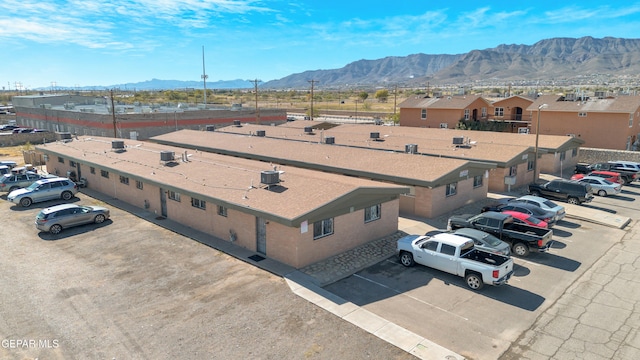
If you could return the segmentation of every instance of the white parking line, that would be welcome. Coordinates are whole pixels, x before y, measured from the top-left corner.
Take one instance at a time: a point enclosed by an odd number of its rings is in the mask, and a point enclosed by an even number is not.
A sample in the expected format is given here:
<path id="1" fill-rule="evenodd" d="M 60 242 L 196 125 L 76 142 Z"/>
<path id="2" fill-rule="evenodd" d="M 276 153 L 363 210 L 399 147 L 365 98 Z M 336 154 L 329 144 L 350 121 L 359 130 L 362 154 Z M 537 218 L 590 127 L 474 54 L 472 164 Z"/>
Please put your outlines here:
<path id="1" fill-rule="evenodd" d="M 466 321 L 468 321 L 468 318 L 463 317 L 459 315 L 422 300 L 403 292 L 401 292 L 381 283 L 375 281 L 364 277 L 358 274 L 354 274 L 354 276 L 377 285 L 390 290 L 400 295 L 405 296 L 436 309 L 446 313 L 457 317 Z"/>

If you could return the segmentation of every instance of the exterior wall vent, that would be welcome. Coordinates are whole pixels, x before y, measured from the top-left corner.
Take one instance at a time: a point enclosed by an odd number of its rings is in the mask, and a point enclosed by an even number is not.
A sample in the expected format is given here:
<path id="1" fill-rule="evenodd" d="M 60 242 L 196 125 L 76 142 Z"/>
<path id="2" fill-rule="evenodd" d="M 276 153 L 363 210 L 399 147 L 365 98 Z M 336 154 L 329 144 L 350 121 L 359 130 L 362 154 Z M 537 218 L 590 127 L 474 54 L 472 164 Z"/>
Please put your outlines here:
<path id="1" fill-rule="evenodd" d="M 278 184 L 280 182 L 279 177 L 280 172 L 271 170 L 269 171 L 262 171 L 261 174 L 261 183 L 269 186 Z"/>
<path id="2" fill-rule="evenodd" d="M 112 143 L 112 150 L 115 152 L 124 152 L 125 150 L 125 146 L 124 141 L 120 140 L 113 140 Z"/>
<path id="3" fill-rule="evenodd" d="M 406 144 L 405 147 L 405 153 L 412 154 L 416 154 L 418 151 L 418 145 L 416 144 Z"/>
<path id="4" fill-rule="evenodd" d="M 453 137 L 453 144 L 456 145 L 463 145 L 464 143 L 464 137 L 462 136 L 457 136 Z"/>
<path id="5" fill-rule="evenodd" d="M 160 156 L 160 160 L 164 162 L 169 162 L 174 160 L 175 153 L 171 151 L 161 151 Z"/>
<path id="6" fill-rule="evenodd" d="M 335 137 L 331 136 L 327 136 L 326 138 L 325 136 L 325 144 L 335 144 Z"/>
<path id="7" fill-rule="evenodd" d="M 241 127 L 242 125 L 241 126 L 241 121 L 239 120 L 233 120 L 233 126 L 237 127 Z"/>
<path id="8" fill-rule="evenodd" d="M 205 129 L 207 130 L 205 131 L 215 131 L 215 125 L 206 125 Z"/>
<path id="9" fill-rule="evenodd" d="M 370 135 L 370 139 L 378 140 L 380 137 L 380 136 L 379 132 L 371 132 Z"/>
<path id="10" fill-rule="evenodd" d="M 266 132 L 264 131 L 266 130 L 257 130 L 256 132 L 256 136 L 261 137 L 265 137 Z"/>

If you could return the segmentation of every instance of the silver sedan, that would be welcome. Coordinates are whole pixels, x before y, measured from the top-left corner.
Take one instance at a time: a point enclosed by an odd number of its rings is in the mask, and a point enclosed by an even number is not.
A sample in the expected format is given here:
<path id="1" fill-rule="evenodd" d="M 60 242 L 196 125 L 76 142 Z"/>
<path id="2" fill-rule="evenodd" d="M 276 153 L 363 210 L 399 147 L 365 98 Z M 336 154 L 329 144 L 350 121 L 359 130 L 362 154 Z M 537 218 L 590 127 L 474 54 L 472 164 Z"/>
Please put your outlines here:
<path id="1" fill-rule="evenodd" d="M 593 189 L 593 192 L 601 196 L 615 195 L 620 194 L 621 190 L 621 185 L 607 180 L 599 177 L 591 176 L 586 176 L 576 181 L 582 183 L 590 184 Z"/>

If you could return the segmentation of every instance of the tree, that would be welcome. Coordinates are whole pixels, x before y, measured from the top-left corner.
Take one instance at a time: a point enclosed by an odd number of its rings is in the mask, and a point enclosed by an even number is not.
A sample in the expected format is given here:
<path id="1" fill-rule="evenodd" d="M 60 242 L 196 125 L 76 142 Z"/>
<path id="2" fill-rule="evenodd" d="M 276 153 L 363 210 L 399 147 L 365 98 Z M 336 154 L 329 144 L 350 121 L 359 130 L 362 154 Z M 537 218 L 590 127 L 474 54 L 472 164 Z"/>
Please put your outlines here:
<path id="1" fill-rule="evenodd" d="M 377 90 L 374 96 L 378 101 L 379 102 L 387 102 L 388 97 L 389 95 L 389 91 L 386 89 L 379 89 L 381 90 Z"/>
<path id="2" fill-rule="evenodd" d="M 363 102 L 367 99 L 369 95 L 368 94 L 366 91 L 363 91 L 359 93 L 358 96 Z"/>

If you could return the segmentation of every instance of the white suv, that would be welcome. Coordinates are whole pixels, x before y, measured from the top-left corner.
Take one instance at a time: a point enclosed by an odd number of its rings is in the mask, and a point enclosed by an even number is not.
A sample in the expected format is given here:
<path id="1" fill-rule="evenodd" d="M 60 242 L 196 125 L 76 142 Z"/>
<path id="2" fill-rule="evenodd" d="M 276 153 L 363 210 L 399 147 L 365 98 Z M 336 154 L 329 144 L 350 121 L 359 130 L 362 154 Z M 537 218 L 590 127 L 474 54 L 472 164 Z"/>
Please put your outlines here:
<path id="1" fill-rule="evenodd" d="M 38 180 L 26 188 L 15 190 L 9 193 L 7 200 L 15 204 L 19 204 L 23 207 L 28 207 L 33 203 L 34 203 L 57 199 L 69 200 L 74 197 L 78 190 L 77 186 L 74 182 L 67 178 L 53 178 Z"/>
<path id="2" fill-rule="evenodd" d="M 626 171 L 636 173 L 640 173 L 640 163 L 629 161 L 609 161 L 612 167 L 618 170 Z M 636 181 L 640 181 L 640 178 L 636 177 Z"/>

